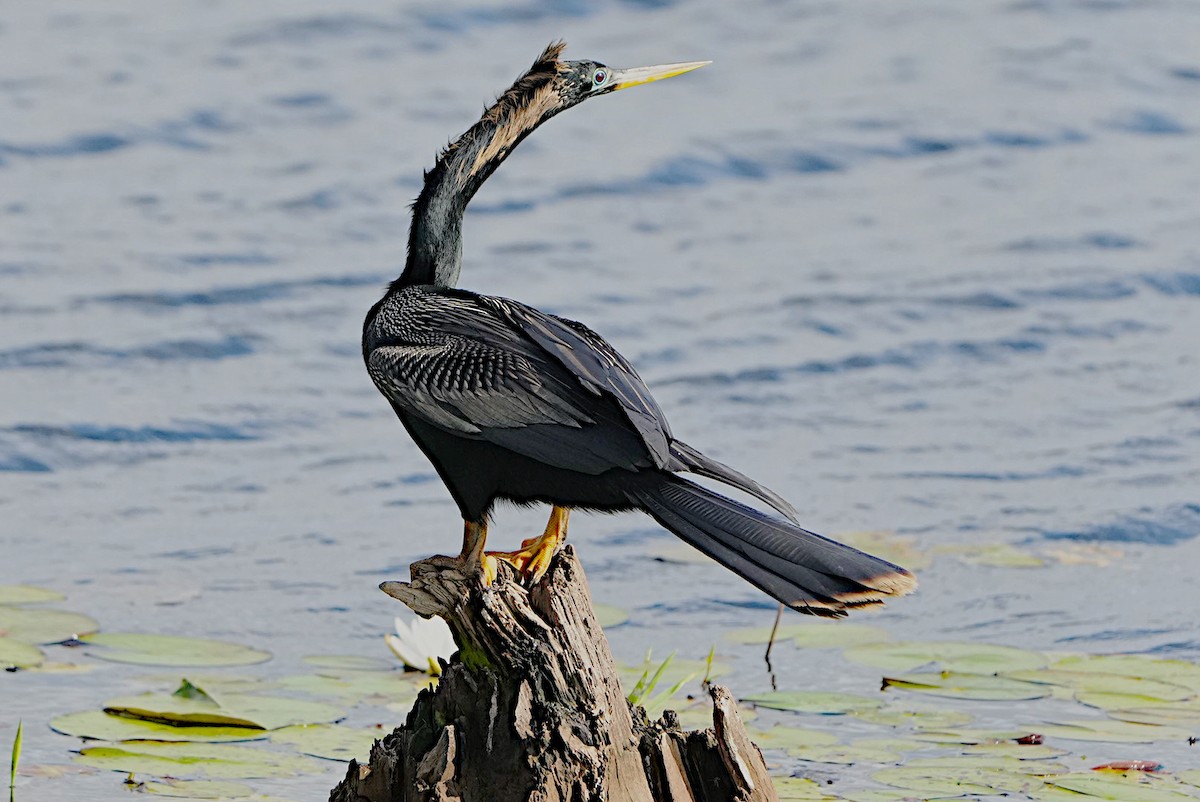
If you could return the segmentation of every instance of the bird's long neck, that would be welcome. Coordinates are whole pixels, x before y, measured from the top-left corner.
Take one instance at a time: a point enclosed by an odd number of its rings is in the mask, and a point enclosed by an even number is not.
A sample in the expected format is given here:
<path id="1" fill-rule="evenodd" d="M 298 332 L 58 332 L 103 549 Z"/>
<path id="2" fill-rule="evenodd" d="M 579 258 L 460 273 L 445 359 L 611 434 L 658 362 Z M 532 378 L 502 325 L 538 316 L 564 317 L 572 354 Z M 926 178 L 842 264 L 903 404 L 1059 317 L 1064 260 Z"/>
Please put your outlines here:
<path id="1" fill-rule="evenodd" d="M 558 96 L 553 85 L 555 58 L 548 51 L 530 71 L 485 111 L 483 117 L 440 155 L 433 169 L 426 173 L 424 187 L 413 207 L 406 268 L 392 288 L 421 284 L 451 287 L 456 285 L 461 269 L 462 223 L 466 206 L 482 184 L 525 137 L 556 111 Z"/>

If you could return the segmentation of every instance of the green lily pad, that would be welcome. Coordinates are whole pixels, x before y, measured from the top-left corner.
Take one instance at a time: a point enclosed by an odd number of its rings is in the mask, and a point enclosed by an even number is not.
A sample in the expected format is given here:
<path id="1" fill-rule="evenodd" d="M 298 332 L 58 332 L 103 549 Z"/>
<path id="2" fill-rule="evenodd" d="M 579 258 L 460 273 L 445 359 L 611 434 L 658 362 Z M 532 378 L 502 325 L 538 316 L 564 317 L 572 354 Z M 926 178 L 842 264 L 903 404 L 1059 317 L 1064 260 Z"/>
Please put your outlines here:
<path id="1" fill-rule="evenodd" d="M 1026 775 L 979 768 L 963 768 L 952 771 L 942 767 L 930 768 L 904 766 L 884 769 L 872 773 L 872 779 L 884 784 L 915 791 L 925 799 L 940 795 L 962 795 L 966 794 L 993 795 L 1018 792 L 1032 784 L 1041 785 L 1041 780 Z"/>
<path id="2" fill-rule="evenodd" d="M 1195 800 L 1194 796 L 1164 787 L 1138 772 L 1132 772 L 1127 775 L 1105 772 L 1103 773 L 1078 773 L 1049 778 L 1052 785 L 1056 787 L 1091 797 L 1124 802 L 1185 802 L 1185 800 Z"/>
<path id="3" fill-rule="evenodd" d="M 950 545 L 939 546 L 934 550 L 940 553 L 956 554 L 964 561 L 970 564 L 1009 568 L 1036 568 L 1045 566 L 1045 559 L 1007 543 L 992 543 L 994 544 Z"/>
<path id="4" fill-rule="evenodd" d="M 851 802 L 913 802 L 914 796 L 910 793 L 898 788 L 882 789 L 872 789 L 841 790 L 839 798 Z M 926 792 L 920 797 L 924 800 L 957 799 L 961 796 L 955 793 L 937 794 L 930 792 Z"/>
<path id="5" fill-rule="evenodd" d="M 1151 743 L 1159 741 L 1185 740 L 1190 734 L 1187 730 L 1173 727 L 1101 719 L 1064 721 L 1039 725 L 1033 729 L 1048 737 L 1058 738 L 1070 740 L 1118 743 Z"/>
<path id="6" fill-rule="evenodd" d="M 974 729 L 953 729 L 924 731 L 920 730 L 910 736 L 917 740 L 940 744 L 973 746 L 1003 743 L 1012 743 L 1033 733 L 1040 733 L 1041 729 L 1034 729 L 1005 731 Z"/>
<path id="7" fill-rule="evenodd" d="M 793 757 L 811 762 L 846 765 L 879 764 L 891 764 L 901 761 L 901 754 L 890 750 L 841 744 L 789 748 L 786 752 Z"/>
<path id="8" fill-rule="evenodd" d="M 756 730 L 751 733 L 752 740 L 762 749 L 792 749 L 817 746 L 829 746 L 839 743 L 837 737 L 822 731 L 777 725 L 768 729 Z"/>
<path id="9" fill-rule="evenodd" d="M 796 691 L 773 691 L 751 696 L 743 697 L 742 701 L 770 709 L 795 712 L 837 715 L 881 707 L 884 701 L 860 695 L 822 692 Z"/>
<path id="10" fill-rule="evenodd" d="M 340 709 L 323 703 L 289 698 L 239 694 L 224 694 L 216 701 L 206 698 L 191 698 L 175 695 L 149 693 L 135 696 L 118 697 L 105 703 L 105 713 L 173 725 L 242 727 L 271 730 L 290 725 L 334 722 L 343 715 Z"/>
<path id="11" fill-rule="evenodd" d="M 364 730 L 331 724 L 306 726 L 291 726 L 272 731 L 269 736 L 272 742 L 287 744 L 293 746 L 302 753 L 320 758 L 347 762 L 354 758 L 365 764 L 375 741 L 386 735 L 388 731 L 377 729 Z"/>
<path id="12" fill-rule="evenodd" d="M 945 770 L 949 775 L 964 770 L 984 770 L 1036 776 L 1047 776 L 1068 773 L 1068 767 L 1062 764 L 1045 761 L 1025 761 L 1015 757 L 1003 756 L 945 756 L 915 759 L 906 763 L 907 767 Z"/>
<path id="13" fill-rule="evenodd" d="M 1137 655 L 1071 655 L 1056 661 L 1050 668 L 1057 670 L 1081 672 L 1095 672 L 1154 680 L 1190 688 L 1193 692 L 1200 693 L 1200 664 L 1179 660 L 1166 660 Z"/>
<path id="14" fill-rule="evenodd" d="M 898 565 L 904 566 L 911 571 L 918 571 L 932 565 L 932 558 L 929 552 L 920 548 L 916 537 L 896 534 L 892 531 L 862 531 L 840 532 L 834 534 L 835 540 Z"/>
<path id="15" fill-rule="evenodd" d="M 393 661 L 361 655 L 313 655 L 302 658 L 303 662 L 318 668 L 342 672 L 377 671 L 390 671 L 394 665 Z"/>
<path id="16" fill-rule="evenodd" d="M 1050 694 L 1046 687 L 998 676 L 962 673 L 945 671 L 938 673 L 901 675 L 896 677 L 884 677 L 883 688 L 894 688 L 948 698 L 993 701 L 1013 701 L 1043 698 Z"/>
<path id="17" fill-rule="evenodd" d="M 1105 708 L 1109 716 L 1116 719 L 1135 723 L 1185 726 L 1193 728 L 1200 727 L 1200 699 L 1191 699 L 1177 702 L 1149 702 L 1139 701 L 1129 707 Z"/>
<path id="18" fill-rule="evenodd" d="M 161 782 L 150 781 L 137 784 L 135 791 L 170 798 L 179 798 L 197 800 L 219 800 L 242 799 L 254 796 L 255 790 L 243 784 L 224 781 L 198 780 L 182 780 L 166 779 Z"/>
<path id="19" fill-rule="evenodd" d="M 974 717 L 970 714 L 962 711 L 948 710 L 915 710 L 892 708 L 879 708 L 881 709 L 857 711 L 853 713 L 854 717 L 870 723 L 892 727 L 911 726 L 927 729 L 952 729 L 969 723 Z"/>
<path id="20" fill-rule="evenodd" d="M 16 585 L 0 585 L 0 605 L 18 605 L 42 603 L 60 601 L 66 599 L 62 594 L 52 590 L 28 585 L 20 584 Z"/>
<path id="21" fill-rule="evenodd" d="M 891 752 L 898 752 L 902 754 L 914 751 L 926 750 L 931 748 L 929 744 L 911 739 L 903 738 L 861 738 L 853 741 L 852 746 L 870 749 L 883 750 Z"/>
<path id="22" fill-rule="evenodd" d="M 170 725 L 109 714 L 102 711 L 83 711 L 59 716 L 50 721 L 49 727 L 60 734 L 95 740 L 112 741 L 141 740 L 191 742 L 225 742 L 255 740 L 265 738 L 266 732 L 257 728 L 213 726 L 188 726 Z"/>
<path id="23" fill-rule="evenodd" d="M 1106 711 L 1135 708 L 1141 706 L 1160 704 L 1179 704 L 1179 702 L 1169 702 L 1153 697 L 1115 693 L 1093 692 L 1080 691 L 1074 694 L 1073 698 L 1083 705 L 1100 709 Z"/>
<path id="24" fill-rule="evenodd" d="M 889 671 L 906 672 L 923 666 L 934 665 L 940 670 L 967 673 L 986 674 L 1036 668 L 1047 665 L 1047 658 L 1042 653 L 1005 646 L 963 642 L 914 641 L 897 643 L 867 644 L 848 648 L 844 654 L 847 659 Z"/>
<path id="25" fill-rule="evenodd" d="M 270 659 L 271 653 L 228 642 L 187 637 L 132 633 L 100 633 L 81 638 L 86 644 L 101 647 L 88 653 L 101 659 L 113 662 L 143 665 L 202 667 L 246 665 L 260 663 Z"/>
<path id="26" fill-rule="evenodd" d="M 772 782 L 780 802 L 788 802 L 810 800 L 814 802 L 821 802 L 825 800 L 834 800 L 838 798 L 825 793 L 822 785 L 810 779 L 795 777 L 773 777 Z"/>
<path id="27" fill-rule="evenodd" d="M 7 637 L 0 637 L 0 669 L 15 668 L 30 668 L 42 664 L 44 660 L 44 655 L 38 648 L 23 642 Z"/>
<path id="28" fill-rule="evenodd" d="M 627 611 L 623 609 L 612 605 L 600 604 L 593 604 L 593 610 L 598 623 L 603 628 L 610 628 L 618 626 L 629 620 L 629 615 Z"/>
<path id="29" fill-rule="evenodd" d="M 100 627 L 94 619 L 81 614 L 60 610 L 36 608 L 0 607 L 0 635 L 29 644 L 51 644 L 94 632 Z"/>
<path id="30" fill-rule="evenodd" d="M 80 763 L 102 769 L 162 777 L 209 779 L 252 779 L 297 776 L 322 772 L 321 764 L 310 757 L 281 753 L 255 747 L 230 744 L 170 743 L 150 741 L 128 741 L 116 744 L 85 747 L 74 759 Z"/>
<path id="31" fill-rule="evenodd" d="M 336 677 L 319 675 L 300 675 L 284 677 L 278 681 L 282 688 L 322 698 L 336 699 L 348 703 L 355 703 L 369 699 L 411 703 L 421 689 L 430 683 L 430 676 L 414 672 L 387 671 L 363 671 L 351 676 Z"/>
<path id="32" fill-rule="evenodd" d="M 847 646 L 882 642 L 890 639 L 889 633 L 881 628 L 867 625 L 831 621 L 806 624 L 781 625 L 776 635 L 776 643 L 790 640 L 800 648 L 838 648 Z M 771 627 L 756 627 L 732 630 L 725 633 L 725 637 L 733 642 L 745 644 L 766 644 L 770 641 Z"/>
<path id="33" fill-rule="evenodd" d="M 1186 686 L 1143 677 L 1088 671 L 1073 671 L 1057 669 L 1032 670 L 1005 672 L 1004 676 L 1028 682 L 1066 687 L 1076 692 L 1076 699 L 1079 693 L 1118 694 L 1133 697 L 1141 697 L 1150 701 L 1176 701 L 1186 699 L 1194 695 L 1194 691 Z"/>
<path id="34" fill-rule="evenodd" d="M 1010 757 L 1021 760 L 1038 761 L 1058 757 L 1069 754 L 1069 750 L 1059 748 L 1043 744 L 1023 744 L 1010 740 L 991 743 L 964 745 L 962 750 L 964 754 L 981 756 Z"/>

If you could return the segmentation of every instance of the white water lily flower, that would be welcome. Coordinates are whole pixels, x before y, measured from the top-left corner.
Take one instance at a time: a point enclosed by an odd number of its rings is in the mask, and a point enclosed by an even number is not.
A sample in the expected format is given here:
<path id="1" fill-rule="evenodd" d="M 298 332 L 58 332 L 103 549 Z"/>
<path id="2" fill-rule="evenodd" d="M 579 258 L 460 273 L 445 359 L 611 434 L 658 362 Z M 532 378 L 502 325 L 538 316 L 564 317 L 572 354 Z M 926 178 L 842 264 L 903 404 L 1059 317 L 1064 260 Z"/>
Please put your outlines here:
<path id="1" fill-rule="evenodd" d="M 438 658 L 447 660 L 457 649 L 449 626 L 440 618 L 425 619 L 415 616 L 410 623 L 406 623 L 401 617 L 395 617 L 396 634 L 385 634 L 385 641 L 393 653 L 408 667 L 437 676 L 441 673 Z"/>

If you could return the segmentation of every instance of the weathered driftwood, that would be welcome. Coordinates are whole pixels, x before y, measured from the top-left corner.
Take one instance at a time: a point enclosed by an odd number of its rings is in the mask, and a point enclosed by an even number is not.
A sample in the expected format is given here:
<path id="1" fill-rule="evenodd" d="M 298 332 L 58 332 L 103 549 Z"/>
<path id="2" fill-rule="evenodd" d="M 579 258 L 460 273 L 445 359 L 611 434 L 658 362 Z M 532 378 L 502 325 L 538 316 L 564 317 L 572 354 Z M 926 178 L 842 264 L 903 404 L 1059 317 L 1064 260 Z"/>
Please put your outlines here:
<path id="1" fill-rule="evenodd" d="M 712 687 L 714 727 L 683 733 L 673 712 L 654 723 L 625 699 L 604 633 L 595 620 L 585 576 L 569 546 L 558 555 L 541 581 L 526 591 L 505 566 L 490 589 L 476 576 L 465 576 L 455 560 L 436 557 L 411 565 L 411 583 L 385 582 L 382 588 L 423 616 L 440 616 L 450 624 L 460 651 L 446 664 L 437 689 L 422 691 L 404 725 L 374 745 L 367 765 L 351 763 L 345 779 L 331 792 L 330 802 L 527 802 L 686 802 L 773 801 L 777 799 L 760 752 L 746 733 L 732 697 L 723 687 Z"/>

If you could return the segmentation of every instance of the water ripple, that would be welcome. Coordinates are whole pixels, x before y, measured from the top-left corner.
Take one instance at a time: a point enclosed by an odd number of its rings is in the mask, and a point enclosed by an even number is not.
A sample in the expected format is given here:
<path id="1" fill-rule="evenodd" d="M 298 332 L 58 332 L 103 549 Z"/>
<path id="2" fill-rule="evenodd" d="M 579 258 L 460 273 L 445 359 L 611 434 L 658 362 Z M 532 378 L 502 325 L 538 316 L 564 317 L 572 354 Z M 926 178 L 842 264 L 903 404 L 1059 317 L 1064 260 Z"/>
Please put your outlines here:
<path id="1" fill-rule="evenodd" d="M 167 341 L 127 349 L 103 348 L 84 342 L 47 343 L 0 351 L 0 369 L 33 368 L 91 367 L 117 365 L 140 359 L 156 361 L 218 360 L 247 356 L 254 353 L 261 338 L 244 335 L 229 335 L 215 340 L 190 339 Z"/>
<path id="2" fill-rule="evenodd" d="M 1112 522 L 1097 525 L 1077 531 L 1043 531 L 1044 538 L 1055 540 L 1098 541 L 1168 545 L 1193 538 L 1200 534 L 1200 504 L 1183 503 L 1158 510 L 1144 508 L 1131 515 L 1123 516 Z"/>

